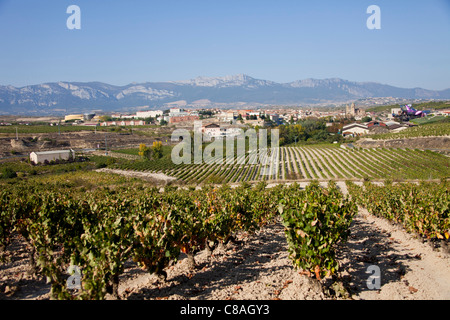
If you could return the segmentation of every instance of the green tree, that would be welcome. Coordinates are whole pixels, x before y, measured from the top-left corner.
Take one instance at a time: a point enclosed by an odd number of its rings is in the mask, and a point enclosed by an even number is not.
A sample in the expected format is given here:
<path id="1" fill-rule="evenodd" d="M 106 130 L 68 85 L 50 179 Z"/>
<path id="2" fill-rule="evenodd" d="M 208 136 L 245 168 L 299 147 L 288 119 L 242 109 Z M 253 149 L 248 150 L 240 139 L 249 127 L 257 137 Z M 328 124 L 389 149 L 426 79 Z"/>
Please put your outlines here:
<path id="1" fill-rule="evenodd" d="M 144 120 L 146 124 L 152 124 L 154 122 L 156 118 L 152 117 L 148 117 L 143 119 Z"/>
<path id="2" fill-rule="evenodd" d="M 109 121 L 113 120 L 112 119 L 112 117 L 107 115 L 102 115 L 104 116 L 100 116 L 100 120 L 104 122 Z"/>
<path id="3" fill-rule="evenodd" d="M 144 144 L 142 142 L 139 147 L 139 155 L 140 155 L 142 159 L 147 160 L 145 159 L 150 159 L 151 153 L 151 149 Z"/>
<path id="4" fill-rule="evenodd" d="M 154 140 L 152 149 L 153 155 L 153 157 L 156 159 L 160 159 L 162 156 L 162 143 L 159 141 L 155 141 Z"/>

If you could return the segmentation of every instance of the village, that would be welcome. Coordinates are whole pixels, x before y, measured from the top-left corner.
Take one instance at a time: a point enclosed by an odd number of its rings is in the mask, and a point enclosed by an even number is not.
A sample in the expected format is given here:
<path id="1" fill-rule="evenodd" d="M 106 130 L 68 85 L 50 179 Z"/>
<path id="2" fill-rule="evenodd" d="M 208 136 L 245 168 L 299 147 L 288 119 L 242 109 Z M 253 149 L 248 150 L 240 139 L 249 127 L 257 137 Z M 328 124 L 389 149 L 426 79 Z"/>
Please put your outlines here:
<path id="1" fill-rule="evenodd" d="M 326 119 L 330 133 L 336 133 L 341 134 L 345 137 L 354 137 L 369 134 L 374 134 L 390 132 L 397 132 L 416 125 L 410 122 L 401 121 L 395 116 L 402 112 L 400 107 L 392 108 L 386 112 L 369 112 L 364 108 L 357 108 L 354 103 L 345 105 L 345 109 L 331 110 L 326 110 L 319 108 L 296 108 L 290 107 L 269 109 L 265 108 L 228 110 L 224 109 L 193 109 L 171 108 L 165 111 L 161 110 L 138 111 L 134 114 L 116 113 L 109 116 L 89 114 L 67 115 L 64 120 L 66 122 L 70 121 L 75 125 L 111 127 L 112 126 L 144 126 L 150 124 L 166 125 L 180 128 L 192 128 L 195 121 L 202 121 L 203 131 L 207 133 L 207 138 L 222 138 L 228 136 L 234 136 L 239 128 L 261 128 L 282 125 L 294 124 L 306 119 Z M 450 115 L 450 109 L 433 110 L 433 116 L 446 116 Z M 426 116 L 430 114 L 432 110 L 427 110 Z"/>
<path id="2" fill-rule="evenodd" d="M 63 150 L 67 153 L 69 149 L 79 152 L 137 147 L 142 143 L 151 145 L 155 140 L 167 145 L 173 144 L 171 136 L 175 129 L 185 129 L 189 131 L 201 131 L 204 143 L 220 139 L 233 138 L 248 129 L 289 127 L 289 125 L 304 125 L 310 123 L 321 123 L 325 136 L 317 140 L 332 142 L 351 142 L 355 139 L 378 134 L 394 133 L 419 125 L 414 120 L 438 118 L 444 118 L 450 114 L 450 109 L 440 107 L 436 109 L 430 108 L 424 111 L 407 111 L 411 105 L 395 105 L 379 110 L 375 107 L 358 106 L 353 102 L 339 108 L 287 107 L 230 109 L 212 108 L 188 108 L 174 107 L 153 111 L 151 106 L 141 106 L 136 113 L 102 113 L 68 114 L 63 117 L 0 119 L 0 157 L 23 156 L 30 157 L 32 152 L 45 153 L 39 156 L 44 160 L 38 162 L 57 160 L 61 157 L 67 158 L 67 154 L 47 154 L 45 152 Z M 421 115 L 411 115 L 411 122 L 408 115 L 410 112 L 415 112 Z M 96 134 L 102 132 L 108 134 Z"/>

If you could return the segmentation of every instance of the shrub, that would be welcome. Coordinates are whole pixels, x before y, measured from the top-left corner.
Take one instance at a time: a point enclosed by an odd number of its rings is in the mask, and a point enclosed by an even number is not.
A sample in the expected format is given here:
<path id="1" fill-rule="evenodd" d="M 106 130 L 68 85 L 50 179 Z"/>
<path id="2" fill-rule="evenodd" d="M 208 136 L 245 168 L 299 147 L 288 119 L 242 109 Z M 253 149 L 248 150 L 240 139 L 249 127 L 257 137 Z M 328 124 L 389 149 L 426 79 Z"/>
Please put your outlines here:
<path id="1" fill-rule="evenodd" d="M 279 206 L 279 211 L 282 215 L 289 249 L 289 255 L 295 266 L 313 274 L 319 279 L 323 276 L 331 275 L 337 271 L 339 266 L 336 257 L 336 245 L 340 242 L 345 241 L 349 234 L 349 228 L 353 218 L 357 211 L 356 204 L 344 197 L 335 186 L 331 185 L 326 189 L 322 189 L 318 183 L 312 183 L 303 191 L 289 189 L 289 197 L 282 199 Z"/>
<path id="2" fill-rule="evenodd" d="M 151 149 L 144 144 L 142 142 L 139 147 L 139 154 L 143 160 L 145 160 L 150 159 L 151 153 Z"/>
<path id="3" fill-rule="evenodd" d="M 15 171 L 8 167 L 4 168 L 3 168 L 1 172 L 1 178 L 6 179 L 15 178 L 17 177 L 17 173 Z"/>
<path id="4" fill-rule="evenodd" d="M 107 166 L 106 162 L 97 162 L 96 167 L 97 169 L 106 168 Z"/>

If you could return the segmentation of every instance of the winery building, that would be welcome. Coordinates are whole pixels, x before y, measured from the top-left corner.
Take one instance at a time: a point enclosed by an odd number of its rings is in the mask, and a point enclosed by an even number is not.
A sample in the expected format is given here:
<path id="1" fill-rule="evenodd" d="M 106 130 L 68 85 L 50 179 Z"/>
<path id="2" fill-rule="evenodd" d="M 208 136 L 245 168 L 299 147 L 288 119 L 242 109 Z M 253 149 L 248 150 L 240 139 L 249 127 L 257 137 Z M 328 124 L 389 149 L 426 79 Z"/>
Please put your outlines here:
<path id="1" fill-rule="evenodd" d="M 30 161 L 36 164 L 59 160 L 65 160 L 74 159 L 75 157 L 75 153 L 72 149 L 70 150 L 58 150 L 54 151 L 36 152 L 32 152 L 30 155 Z"/>

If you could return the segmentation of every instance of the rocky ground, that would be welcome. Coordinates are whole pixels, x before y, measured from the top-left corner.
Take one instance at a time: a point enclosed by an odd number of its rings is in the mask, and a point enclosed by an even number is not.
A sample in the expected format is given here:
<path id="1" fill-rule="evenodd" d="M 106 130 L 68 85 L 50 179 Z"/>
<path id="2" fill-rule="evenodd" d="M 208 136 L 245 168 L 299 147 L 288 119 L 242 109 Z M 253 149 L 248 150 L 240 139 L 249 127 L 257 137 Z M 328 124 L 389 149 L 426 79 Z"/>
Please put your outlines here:
<path id="1" fill-rule="evenodd" d="M 0 158 L 11 156 L 13 150 L 15 155 L 19 156 L 28 157 L 30 152 L 66 149 L 72 148 L 76 150 L 87 149 L 104 149 L 106 145 L 109 150 L 124 148 L 134 148 L 143 143 L 150 145 L 157 140 L 157 135 L 152 133 L 152 131 L 146 131 L 146 134 L 139 134 L 136 128 L 134 133 L 124 132 L 120 133 L 112 132 L 96 132 L 88 131 L 53 133 L 19 134 L 19 138 L 17 141 L 15 134 L 0 134 Z M 161 140 L 164 142 L 169 139 L 166 137 Z"/>
<path id="2" fill-rule="evenodd" d="M 167 269 L 167 281 L 160 279 L 143 271 L 130 262 L 121 278 L 119 291 L 121 299 L 138 300 L 268 300 L 276 299 L 285 300 L 318 300 L 329 299 L 400 300 L 409 299 L 432 300 L 450 299 L 450 254 L 447 248 L 437 248 L 406 232 L 402 228 L 382 219 L 373 216 L 361 208 L 351 227 L 351 235 L 346 243 L 339 248 L 338 255 L 341 268 L 339 281 L 335 282 L 330 279 L 325 279 L 320 282 L 311 279 L 294 269 L 289 259 L 283 225 L 279 222 L 269 226 L 254 234 L 239 234 L 235 241 L 226 246 L 215 250 L 210 261 L 205 252 L 198 253 L 195 258 L 197 266 L 196 270 L 189 270 L 186 257 L 181 256 L 179 261 Z M 28 299 L 49 299 L 49 286 L 44 279 L 27 274 L 27 251 L 25 245 L 16 240 L 8 250 L 12 253 L 10 262 L 0 267 L 0 298 L 17 300 Z M 369 290 L 367 282 L 372 273 L 367 273 L 369 266 L 377 266 L 380 271 L 380 289 Z M 345 192 L 345 184 L 339 185 Z"/>

